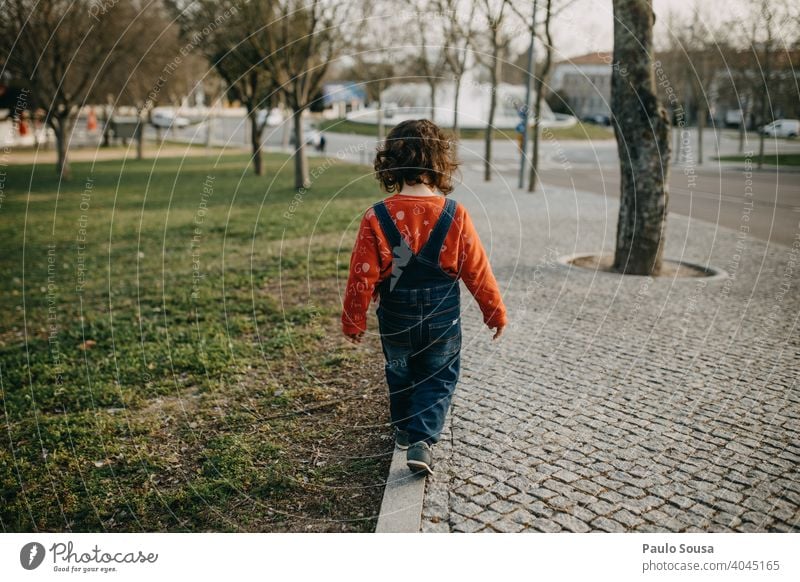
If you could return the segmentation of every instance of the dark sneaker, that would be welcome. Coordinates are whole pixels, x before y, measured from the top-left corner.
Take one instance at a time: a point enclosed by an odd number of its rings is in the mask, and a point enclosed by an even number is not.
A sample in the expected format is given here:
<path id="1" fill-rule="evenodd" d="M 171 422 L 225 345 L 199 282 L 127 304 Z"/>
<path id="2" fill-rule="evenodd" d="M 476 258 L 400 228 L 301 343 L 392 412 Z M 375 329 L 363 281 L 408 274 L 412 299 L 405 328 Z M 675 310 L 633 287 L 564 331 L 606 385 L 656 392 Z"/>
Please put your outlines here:
<path id="1" fill-rule="evenodd" d="M 403 450 L 407 450 L 409 447 L 409 435 L 407 431 L 399 429 L 396 429 L 395 444 L 398 449 Z"/>
<path id="2" fill-rule="evenodd" d="M 433 475 L 433 463 L 431 450 L 429 445 L 422 440 L 410 446 L 407 451 L 407 466 L 414 472 L 425 472 L 429 475 Z"/>

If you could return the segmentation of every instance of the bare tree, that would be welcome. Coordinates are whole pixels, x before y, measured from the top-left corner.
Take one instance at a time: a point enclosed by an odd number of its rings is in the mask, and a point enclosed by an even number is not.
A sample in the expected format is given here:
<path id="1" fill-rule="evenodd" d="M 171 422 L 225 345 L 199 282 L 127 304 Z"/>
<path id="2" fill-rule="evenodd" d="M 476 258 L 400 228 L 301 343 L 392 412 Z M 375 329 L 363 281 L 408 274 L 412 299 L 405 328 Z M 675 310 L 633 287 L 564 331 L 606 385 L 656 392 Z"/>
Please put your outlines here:
<path id="1" fill-rule="evenodd" d="M 199 49 L 226 84 L 230 95 L 244 104 L 247 112 L 253 169 L 256 175 L 263 175 L 262 143 L 268 115 L 259 116 L 260 108 L 269 108 L 277 99 L 277 88 L 273 78 L 261 63 L 265 56 L 254 48 L 247 38 L 260 33 L 261 24 L 251 19 L 251 13 L 245 5 L 258 0 L 173 0 L 168 3 L 181 27 L 182 36 L 190 42 L 199 38 Z"/>
<path id="2" fill-rule="evenodd" d="M 544 24 L 544 37 L 543 41 L 545 57 L 540 69 L 535 77 L 534 90 L 533 123 L 531 130 L 532 150 L 528 188 L 528 192 L 534 192 L 537 186 L 538 176 L 542 103 L 547 80 L 551 71 L 552 63 L 553 41 L 551 30 L 552 10 L 552 0 L 546 0 Z"/>
<path id="3" fill-rule="evenodd" d="M 663 45 L 660 51 L 658 64 L 663 72 L 664 81 L 657 84 L 659 96 L 668 105 L 670 118 L 681 130 L 673 132 L 675 142 L 673 148 L 680 158 L 682 151 L 682 133 L 686 124 L 686 110 L 688 106 L 688 80 L 686 72 L 688 67 L 683 36 L 683 31 L 686 26 L 683 16 L 674 10 L 669 10 L 665 16 L 666 24 L 662 41 Z"/>
<path id="4" fill-rule="evenodd" d="M 668 115 L 657 98 L 655 73 L 653 65 L 653 26 L 655 18 L 652 8 L 652 0 L 613 0 L 614 26 L 614 50 L 611 95 L 611 107 L 621 169 L 621 198 L 617 231 L 616 249 L 613 268 L 620 273 L 640 275 L 657 275 L 661 267 L 668 198 L 667 185 L 670 152 Z"/>
<path id="5" fill-rule="evenodd" d="M 555 6 L 553 0 L 544 0 L 544 17 L 542 22 L 544 30 L 542 41 L 544 48 L 544 58 L 540 65 L 536 66 L 534 77 L 533 123 L 530 134 L 532 145 L 532 153 L 530 161 L 530 172 L 528 189 L 531 193 L 536 190 L 538 179 L 538 165 L 540 145 L 541 129 L 542 104 L 545 100 L 547 84 L 552 66 L 552 56 L 554 48 L 551 27 L 552 20 L 562 11 L 572 4 L 575 0 L 563 0 Z M 512 7 L 517 15 L 525 22 L 531 21 L 531 16 L 519 9 L 517 3 L 513 3 Z M 529 27 L 531 35 L 536 35 L 536 29 L 538 22 Z"/>
<path id="6" fill-rule="evenodd" d="M 695 2 L 691 15 L 687 18 L 683 18 L 675 12 L 669 12 L 668 17 L 669 36 L 667 53 L 659 60 L 669 73 L 667 86 L 674 92 L 679 88 L 689 94 L 685 100 L 691 101 L 691 108 L 694 112 L 697 126 L 697 143 L 695 159 L 700 166 L 703 162 L 703 141 L 705 124 L 710 112 L 710 91 L 715 90 L 715 81 L 721 64 L 719 47 L 724 37 L 724 31 L 713 24 L 715 20 L 704 11 L 702 3 Z"/>
<path id="7" fill-rule="evenodd" d="M 375 0 L 363 0 L 360 11 L 365 23 L 360 33 L 354 40 L 351 55 L 354 64 L 345 71 L 346 78 L 361 82 L 369 102 L 376 104 L 377 124 L 377 139 L 382 140 L 385 134 L 385 127 L 383 105 L 383 93 L 397 75 L 405 73 L 405 67 L 395 61 L 394 46 L 385 47 L 385 39 L 399 36 L 404 31 L 404 22 L 390 18 L 397 7 L 394 2 Z"/>
<path id="8" fill-rule="evenodd" d="M 0 52 L 6 58 L 1 72 L 19 79 L 29 88 L 33 106 L 46 111 L 46 123 L 53 129 L 56 139 L 58 159 L 56 169 L 64 180 L 70 177 L 68 145 L 76 114 L 81 106 L 95 96 L 104 101 L 109 90 L 118 91 L 121 87 L 110 85 L 110 81 L 121 71 L 131 72 L 123 65 L 137 55 L 146 55 L 164 26 L 159 10 L 145 11 L 142 3 L 137 0 L 100 6 L 90 0 L 6 0 L 0 10 Z"/>
<path id="9" fill-rule="evenodd" d="M 453 76 L 454 88 L 453 116 L 452 129 L 456 141 L 459 136 L 459 102 L 462 80 L 468 68 L 475 23 L 474 22 L 477 5 L 476 1 L 470 1 L 464 15 L 460 17 L 460 10 L 463 3 L 458 0 L 437 0 L 435 4 L 437 11 L 445 15 L 443 22 L 443 33 L 445 45 L 443 54 L 448 67 Z"/>
<path id="10" fill-rule="evenodd" d="M 703 165 L 703 133 L 709 111 L 709 104 L 707 91 L 710 86 L 713 70 L 713 36 L 706 23 L 710 21 L 707 15 L 703 14 L 700 4 L 695 2 L 693 9 L 691 24 L 688 29 L 689 35 L 689 43 L 687 50 L 692 65 L 688 70 L 696 109 L 697 131 L 697 150 L 696 161 L 698 165 Z"/>
<path id="11" fill-rule="evenodd" d="M 780 88 L 782 75 L 776 66 L 777 62 L 787 51 L 790 40 L 794 40 L 798 30 L 798 15 L 796 3 L 789 0 L 748 0 L 749 16 L 740 24 L 750 58 L 746 60 L 747 66 L 750 70 L 755 82 L 753 88 L 757 118 L 756 125 L 759 129 L 759 153 L 757 162 L 758 168 L 762 167 L 763 162 L 765 134 L 759 128 L 773 118 L 772 97 Z"/>
<path id="12" fill-rule="evenodd" d="M 182 98 L 191 92 L 200 73 L 205 69 L 204 60 L 188 51 L 187 45 L 181 46 L 179 38 L 180 32 L 177 26 L 172 23 L 161 5 L 149 5 L 138 15 L 141 43 L 137 51 L 127 51 L 120 56 L 116 66 L 105 73 L 103 85 L 113 92 L 107 96 L 107 118 L 111 119 L 117 107 L 132 106 L 136 108 L 138 121 L 135 133 L 137 159 L 144 159 L 144 131 L 154 107 L 162 103 L 180 104 Z M 161 128 L 156 129 L 160 137 Z"/>
<path id="13" fill-rule="evenodd" d="M 413 62 L 418 68 L 429 88 L 430 94 L 430 120 L 435 122 L 436 100 L 436 91 L 448 66 L 444 44 L 441 40 L 445 38 L 445 31 L 442 24 L 450 18 L 441 18 L 439 14 L 431 13 L 429 9 L 438 7 L 437 5 L 426 0 L 406 0 L 412 12 L 411 26 L 412 32 L 411 37 L 416 45 Z M 430 38 L 439 39 L 440 42 L 430 43 Z"/>
<path id="14" fill-rule="evenodd" d="M 355 63 L 350 70 L 350 79 L 360 81 L 363 85 L 368 101 L 376 104 L 377 124 L 377 140 L 383 140 L 385 133 L 385 126 L 383 114 L 383 93 L 396 73 L 396 66 L 391 62 L 385 59 L 386 54 L 371 52 L 367 54 L 357 53 L 353 58 Z"/>
<path id="15" fill-rule="evenodd" d="M 480 39 L 482 46 L 475 53 L 477 60 L 488 69 L 490 80 L 490 101 L 487 124 L 485 130 L 484 181 L 491 181 L 492 146 L 495 112 L 497 105 L 497 93 L 502 71 L 502 64 L 507 54 L 508 48 L 512 38 L 503 29 L 506 19 L 511 11 L 510 0 L 480 0 L 481 15 L 485 22 L 486 26 Z"/>
<path id="16" fill-rule="evenodd" d="M 301 0 L 264 0 L 249 2 L 243 12 L 258 25 L 258 33 L 247 37 L 254 49 L 263 56 L 261 64 L 274 80 L 292 111 L 295 142 L 295 188 L 300 189 L 310 185 L 303 127 L 303 116 L 321 90 L 322 84 L 330 64 L 338 55 L 345 45 L 345 39 L 339 27 L 347 18 L 347 5 L 343 0 L 318 1 L 308 4 Z"/>

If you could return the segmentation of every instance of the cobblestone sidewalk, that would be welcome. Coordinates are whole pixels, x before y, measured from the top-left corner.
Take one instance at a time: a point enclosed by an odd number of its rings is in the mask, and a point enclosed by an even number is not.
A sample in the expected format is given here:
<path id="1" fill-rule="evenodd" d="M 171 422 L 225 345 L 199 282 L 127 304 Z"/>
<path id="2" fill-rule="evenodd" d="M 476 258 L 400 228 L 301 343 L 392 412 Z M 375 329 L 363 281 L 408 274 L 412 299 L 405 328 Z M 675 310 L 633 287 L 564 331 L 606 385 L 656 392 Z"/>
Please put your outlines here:
<path id="1" fill-rule="evenodd" d="M 502 342 L 491 342 L 474 303 L 465 301 L 462 373 L 445 435 L 435 449 L 438 473 L 427 482 L 421 530 L 430 531 L 574 531 L 800 531 L 800 396 L 797 385 L 800 366 L 799 301 L 800 237 L 792 248 L 752 239 L 745 231 L 750 213 L 773 210 L 743 203 L 741 230 L 733 231 L 678 216 L 669 217 L 665 257 L 720 267 L 729 275 L 720 279 L 672 279 L 628 278 L 561 266 L 556 259 L 576 252 L 613 251 L 617 203 L 600 196 L 548 188 L 537 194 L 521 193 L 499 181 L 487 186 L 467 171 L 463 180 L 478 190 L 460 189 L 455 196 L 470 208 L 503 289 L 512 324 Z"/>

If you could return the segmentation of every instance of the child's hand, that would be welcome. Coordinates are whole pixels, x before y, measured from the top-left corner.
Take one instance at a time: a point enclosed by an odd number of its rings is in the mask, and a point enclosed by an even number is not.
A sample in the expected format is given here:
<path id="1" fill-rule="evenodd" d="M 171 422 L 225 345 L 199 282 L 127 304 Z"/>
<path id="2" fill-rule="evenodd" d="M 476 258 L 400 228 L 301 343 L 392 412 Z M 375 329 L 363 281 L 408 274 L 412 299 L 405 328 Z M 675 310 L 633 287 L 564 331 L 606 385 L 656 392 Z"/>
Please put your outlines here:
<path id="1" fill-rule="evenodd" d="M 345 337 L 350 343 L 357 344 L 361 343 L 362 338 L 364 332 L 360 332 L 356 334 L 349 334 L 345 333 Z"/>
<path id="2" fill-rule="evenodd" d="M 489 328 L 494 330 L 493 340 L 497 340 L 503 333 L 505 326 L 506 325 L 500 325 L 502 326 L 498 326 L 495 328 Z"/>

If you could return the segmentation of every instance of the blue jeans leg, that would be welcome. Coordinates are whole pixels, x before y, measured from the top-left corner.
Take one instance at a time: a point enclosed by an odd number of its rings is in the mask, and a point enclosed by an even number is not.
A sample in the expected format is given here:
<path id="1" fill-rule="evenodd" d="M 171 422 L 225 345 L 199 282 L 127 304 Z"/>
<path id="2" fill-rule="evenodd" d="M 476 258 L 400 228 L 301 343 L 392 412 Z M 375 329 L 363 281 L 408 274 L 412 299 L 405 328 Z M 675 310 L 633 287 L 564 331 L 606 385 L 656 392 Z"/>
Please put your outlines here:
<path id="1" fill-rule="evenodd" d="M 438 442 L 460 373 L 460 347 L 461 339 L 459 330 L 458 336 L 444 342 L 433 343 L 411 358 L 411 368 L 415 386 L 411 396 L 409 412 L 410 417 L 407 426 L 410 442 L 426 441 L 429 445 Z"/>
<path id="2" fill-rule="evenodd" d="M 382 340 L 382 344 L 385 361 L 385 371 L 389 394 L 390 414 L 392 425 L 401 430 L 406 430 L 410 414 L 410 406 L 411 398 L 414 388 L 414 382 L 411 370 L 410 362 L 413 351 L 411 345 L 400 345 Z"/>

